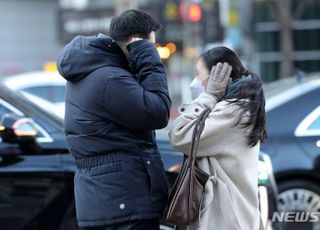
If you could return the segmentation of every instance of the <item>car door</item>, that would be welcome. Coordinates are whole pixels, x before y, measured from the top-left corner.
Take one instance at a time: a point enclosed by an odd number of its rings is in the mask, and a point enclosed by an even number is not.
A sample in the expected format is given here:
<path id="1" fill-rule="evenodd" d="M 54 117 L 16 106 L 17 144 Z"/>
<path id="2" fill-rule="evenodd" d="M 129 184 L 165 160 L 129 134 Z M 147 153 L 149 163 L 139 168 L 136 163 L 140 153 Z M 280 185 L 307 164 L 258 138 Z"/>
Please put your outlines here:
<path id="1" fill-rule="evenodd" d="M 313 110 L 300 122 L 295 131 L 295 135 L 299 141 L 299 143 L 304 152 L 308 155 L 314 159 L 314 165 L 318 170 L 320 173 L 320 103 L 319 106 L 318 106 Z"/>
<path id="2" fill-rule="evenodd" d="M 12 144 L 4 143 L 0 139 L 0 229 L 12 230 L 23 229 L 59 229 L 66 207 L 66 203 L 64 175 L 61 171 L 61 162 L 59 154 L 46 154 L 46 152 L 39 154 L 35 154 L 31 152 L 22 152 L 17 144 Z M 0 98 L 0 117 L 5 114 L 11 113 L 23 117 L 27 115 L 8 102 Z M 39 131 L 37 139 L 40 142 L 52 141 L 49 134 L 42 128 L 38 125 Z"/>

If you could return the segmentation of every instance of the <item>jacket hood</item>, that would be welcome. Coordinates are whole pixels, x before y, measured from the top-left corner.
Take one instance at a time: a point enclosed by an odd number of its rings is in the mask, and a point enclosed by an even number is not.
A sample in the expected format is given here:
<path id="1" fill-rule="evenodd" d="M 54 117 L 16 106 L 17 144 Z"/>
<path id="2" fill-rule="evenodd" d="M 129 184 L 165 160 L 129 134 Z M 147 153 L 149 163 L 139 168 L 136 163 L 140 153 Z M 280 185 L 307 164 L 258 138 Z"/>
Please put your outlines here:
<path id="1" fill-rule="evenodd" d="M 238 97 L 240 92 L 242 91 L 245 86 L 246 88 L 246 84 L 252 81 L 253 81 L 253 79 L 251 75 L 247 75 L 249 76 L 241 76 L 241 78 L 235 80 L 230 84 L 227 87 L 226 94 L 224 98 L 227 99 L 233 98 L 237 98 Z"/>
<path id="2" fill-rule="evenodd" d="M 85 77 L 90 73 L 102 67 L 109 66 L 113 66 L 123 68 L 130 71 L 128 60 L 122 50 L 114 40 L 110 37 L 103 34 L 100 34 L 96 36 L 77 36 L 70 42 L 64 47 L 59 56 L 57 61 L 57 65 L 60 75 L 68 81 L 78 81 Z"/>

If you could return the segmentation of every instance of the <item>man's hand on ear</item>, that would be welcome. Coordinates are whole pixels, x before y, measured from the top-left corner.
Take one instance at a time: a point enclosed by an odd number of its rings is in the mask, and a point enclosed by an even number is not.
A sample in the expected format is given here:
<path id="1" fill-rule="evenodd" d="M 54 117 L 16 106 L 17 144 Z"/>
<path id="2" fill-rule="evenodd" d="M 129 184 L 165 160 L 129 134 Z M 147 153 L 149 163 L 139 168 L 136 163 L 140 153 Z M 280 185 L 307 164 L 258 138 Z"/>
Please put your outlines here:
<path id="1" fill-rule="evenodd" d="M 131 43 L 136 41 L 143 40 L 143 38 L 139 37 L 133 37 L 128 41 L 127 45 Z"/>

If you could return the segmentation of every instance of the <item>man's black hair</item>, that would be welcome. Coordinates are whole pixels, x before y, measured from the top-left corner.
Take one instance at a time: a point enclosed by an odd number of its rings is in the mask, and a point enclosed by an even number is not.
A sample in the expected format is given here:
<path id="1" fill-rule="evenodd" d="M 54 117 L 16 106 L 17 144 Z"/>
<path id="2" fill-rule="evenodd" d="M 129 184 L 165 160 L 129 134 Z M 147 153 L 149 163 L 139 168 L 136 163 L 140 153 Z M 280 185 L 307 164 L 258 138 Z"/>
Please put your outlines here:
<path id="1" fill-rule="evenodd" d="M 110 36 L 116 41 L 120 42 L 127 41 L 131 35 L 137 35 L 147 40 L 149 34 L 153 31 L 158 31 L 162 26 L 154 19 L 148 14 L 140 10 L 131 9 L 124 12 L 120 15 L 113 18 L 110 25 Z"/>

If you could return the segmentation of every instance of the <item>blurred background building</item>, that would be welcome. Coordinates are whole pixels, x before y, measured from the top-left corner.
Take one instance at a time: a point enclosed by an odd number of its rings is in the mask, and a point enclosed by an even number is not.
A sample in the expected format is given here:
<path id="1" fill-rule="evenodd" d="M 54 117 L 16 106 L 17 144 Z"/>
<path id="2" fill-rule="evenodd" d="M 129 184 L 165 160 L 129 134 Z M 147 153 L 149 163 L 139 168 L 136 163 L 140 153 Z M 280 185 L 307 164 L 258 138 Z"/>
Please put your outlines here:
<path id="1" fill-rule="evenodd" d="M 266 83 L 277 79 L 290 77 L 303 72 L 315 72 L 320 70 L 320 0 L 163 0 L 41 0 L 0 0 L 0 76 L 5 76 L 30 71 L 42 69 L 46 62 L 54 62 L 61 48 L 76 35 L 94 35 L 101 32 L 108 34 L 108 27 L 113 16 L 128 8 L 138 8 L 148 12 L 163 24 L 163 28 L 158 34 L 158 50 L 168 70 L 172 98 L 179 103 L 190 98 L 189 91 L 180 89 L 187 89 L 194 72 L 193 67 L 198 56 L 204 51 L 216 45 L 225 45 L 235 50 L 249 69 L 259 74 Z"/>
<path id="2" fill-rule="evenodd" d="M 272 81 L 281 78 L 292 76 L 299 70 L 307 72 L 316 72 L 320 70 L 320 1 L 316 0 L 291 0 L 287 1 L 275 0 L 268 0 L 266 1 L 256 1 L 254 6 L 255 12 L 255 28 L 256 45 L 259 57 L 260 71 L 265 81 Z"/>

